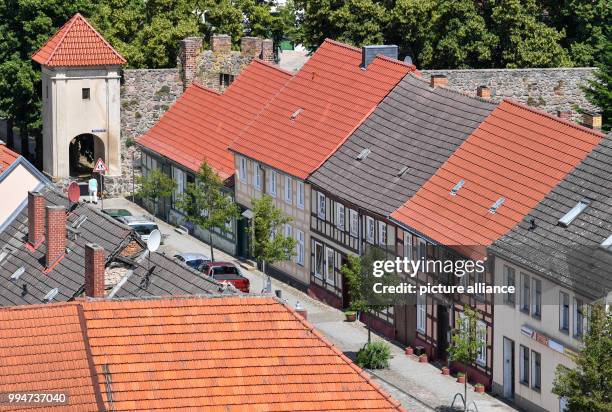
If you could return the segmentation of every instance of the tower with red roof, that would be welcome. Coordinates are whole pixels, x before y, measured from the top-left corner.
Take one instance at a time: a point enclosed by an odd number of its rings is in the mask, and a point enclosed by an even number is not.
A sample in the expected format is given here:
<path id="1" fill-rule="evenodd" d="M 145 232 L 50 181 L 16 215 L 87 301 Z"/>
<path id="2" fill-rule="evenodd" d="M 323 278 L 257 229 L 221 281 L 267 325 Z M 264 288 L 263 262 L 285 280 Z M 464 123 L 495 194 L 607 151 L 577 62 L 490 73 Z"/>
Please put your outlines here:
<path id="1" fill-rule="evenodd" d="M 98 158 L 102 158 L 109 168 L 109 175 L 121 175 L 120 134 L 120 67 L 127 62 L 94 28 L 81 14 L 78 13 L 65 23 L 31 58 L 42 66 L 43 140 L 43 170 L 54 178 L 85 177 L 91 174 L 91 168 Z"/>

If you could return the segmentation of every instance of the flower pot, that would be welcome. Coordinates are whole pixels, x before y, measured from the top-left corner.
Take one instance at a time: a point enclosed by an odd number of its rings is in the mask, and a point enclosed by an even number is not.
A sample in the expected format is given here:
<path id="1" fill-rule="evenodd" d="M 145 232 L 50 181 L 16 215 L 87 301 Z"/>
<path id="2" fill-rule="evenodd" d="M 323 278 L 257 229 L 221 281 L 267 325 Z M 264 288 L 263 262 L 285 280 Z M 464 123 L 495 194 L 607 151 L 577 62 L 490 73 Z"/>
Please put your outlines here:
<path id="1" fill-rule="evenodd" d="M 349 322 L 355 322 L 357 317 L 356 313 L 345 313 L 346 321 Z"/>
<path id="2" fill-rule="evenodd" d="M 457 380 L 455 380 L 459 383 L 464 384 L 465 382 L 465 376 L 457 376 Z"/>
<path id="3" fill-rule="evenodd" d="M 405 354 L 409 356 L 412 356 L 414 353 L 414 349 L 410 346 L 405 349 Z"/>
<path id="4" fill-rule="evenodd" d="M 422 363 L 426 363 L 428 362 L 428 358 L 426 354 L 423 354 L 419 356 L 419 362 Z"/>
<path id="5" fill-rule="evenodd" d="M 481 394 L 485 392 L 485 387 L 482 385 L 476 385 L 474 388 L 474 392 L 478 393 L 482 393 Z"/>
<path id="6" fill-rule="evenodd" d="M 443 367 L 441 370 L 442 375 L 448 376 L 449 374 L 450 376 L 450 369 L 447 367 Z"/>

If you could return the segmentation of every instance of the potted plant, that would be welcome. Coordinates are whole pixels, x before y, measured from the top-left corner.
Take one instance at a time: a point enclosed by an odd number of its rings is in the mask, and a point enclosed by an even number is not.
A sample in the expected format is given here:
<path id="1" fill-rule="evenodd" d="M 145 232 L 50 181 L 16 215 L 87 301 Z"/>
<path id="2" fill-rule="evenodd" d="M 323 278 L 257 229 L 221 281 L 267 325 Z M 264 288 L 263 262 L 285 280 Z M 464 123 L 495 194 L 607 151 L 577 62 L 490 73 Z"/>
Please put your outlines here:
<path id="1" fill-rule="evenodd" d="M 350 310 L 346 310 L 345 313 L 346 321 L 349 322 L 355 322 L 357 317 L 356 315 L 356 311 Z"/>
<path id="2" fill-rule="evenodd" d="M 427 354 L 424 353 L 419 356 L 419 362 L 422 363 L 427 363 L 428 361 L 428 359 Z"/>
<path id="3" fill-rule="evenodd" d="M 406 347 L 405 352 L 406 355 L 411 356 L 414 354 L 414 350 L 411 346 L 407 346 L 409 347 Z"/>
<path id="4" fill-rule="evenodd" d="M 464 384 L 466 382 L 465 379 L 465 374 L 461 372 L 460 371 L 457 375 L 457 382 L 460 383 Z"/>
<path id="5" fill-rule="evenodd" d="M 450 376 L 450 369 L 447 367 L 442 367 L 441 371 L 442 375 L 448 376 L 449 374 Z"/>
<path id="6" fill-rule="evenodd" d="M 484 393 L 485 391 L 485 386 L 483 384 L 479 383 L 477 383 L 474 387 L 474 392 L 479 393 Z"/>

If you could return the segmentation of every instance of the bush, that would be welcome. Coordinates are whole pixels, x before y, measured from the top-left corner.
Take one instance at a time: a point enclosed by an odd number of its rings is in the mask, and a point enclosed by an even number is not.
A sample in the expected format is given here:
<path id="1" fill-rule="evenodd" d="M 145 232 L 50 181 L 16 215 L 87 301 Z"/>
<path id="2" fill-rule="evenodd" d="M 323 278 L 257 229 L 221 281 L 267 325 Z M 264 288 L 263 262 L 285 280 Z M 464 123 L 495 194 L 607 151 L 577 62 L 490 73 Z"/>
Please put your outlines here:
<path id="1" fill-rule="evenodd" d="M 380 341 L 376 342 L 372 342 L 365 345 L 357 354 L 357 364 L 363 368 L 374 369 L 381 369 L 389 367 L 390 351 L 390 347 L 387 343 Z"/>

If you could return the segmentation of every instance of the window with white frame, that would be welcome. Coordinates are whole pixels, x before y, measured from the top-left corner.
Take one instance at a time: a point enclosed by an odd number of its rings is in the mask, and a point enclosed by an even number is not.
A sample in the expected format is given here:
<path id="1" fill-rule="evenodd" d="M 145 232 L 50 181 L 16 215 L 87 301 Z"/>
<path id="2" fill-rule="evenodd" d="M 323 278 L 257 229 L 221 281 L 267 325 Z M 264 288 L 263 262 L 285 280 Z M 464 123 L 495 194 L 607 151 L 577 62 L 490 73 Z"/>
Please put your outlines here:
<path id="1" fill-rule="evenodd" d="M 293 195 L 292 188 L 292 181 L 291 177 L 285 175 L 284 180 L 284 199 L 286 203 L 291 204 Z"/>
<path id="2" fill-rule="evenodd" d="M 292 226 L 288 224 L 285 225 L 284 236 L 287 238 L 291 238 L 292 236 Z"/>
<path id="3" fill-rule="evenodd" d="M 317 196 L 317 216 L 322 219 L 325 219 L 326 213 L 326 199 L 324 194 L 318 191 Z"/>
<path id="4" fill-rule="evenodd" d="M 504 277 L 504 285 L 508 287 L 515 287 L 515 269 L 509 266 L 504 265 L 503 271 Z M 504 302 L 509 305 L 514 306 L 515 304 L 515 294 L 509 292 L 504 295 Z"/>
<path id="5" fill-rule="evenodd" d="M 487 327 L 485 323 L 481 321 L 478 321 L 476 327 L 476 332 L 478 344 L 478 350 L 476 359 L 476 363 L 482 365 L 486 365 L 487 355 L 486 344 L 487 346 Z"/>
<path id="6" fill-rule="evenodd" d="M 274 170 L 269 169 L 268 174 L 268 192 L 271 196 L 276 197 L 277 191 L 277 172 Z"/>
<path id="7" fill-rule="evenodd" d="M 404 257 L 412 261 L 413 249 L 412 234 L 409 232 L 404 232 L 403 238 L 404 246 L 403 244 L 404 252 Z"/>
<path id="8" fill-rule="evenodd" d="M 304 207 L 304 200 L 305 196 L 304 191 L 304 182 L 298 181 L 297 184 L 296 203 L 298 208 L 303 209 Z"/>
<path id="9" fill-rule="evenodd" d="M 416 304 L 417 312 L 417 330 L 421 333 L 425 333 L 426 331 L 427 305 L 426 307 L 426 295 L 418 293 L 417 296 L 417 306 Z"/>
<path id="10" fill-rule="evenodd" d="M 335 202 L 336 208 L 336 215 L 335 220 L 336 220 L 335 224 L 339 229 L 344 230 L 345 224 L 345 208 L 343 204 Z"/>
<path id="11" fill-rule="evenodd" d="M 349 209 L 349 225 L 350 235 L 356 237 L 358 236 L 359 232 L 358 225 L 359 227 L 359 219 L 357 210 Z"/>
<path id="12" fill-rule="evenodd" d="M 315 262 L 314 273 L 316 277 L 322 279 L 324 269 L 324 265 L 323 246 L 320 242 L 314 242 L 315 247 L 314 248 L 314 258 Z"/>
<path id="13" fill-rule="evenodd" d="M 424 239 L 418 238 L 418 245 L 417 252 L 418 254 L 417 259 L 421 260 L 422 259 L 426 259 L 427 257 L 427 243 Z"/>
<path id="14" fill-rule="evenodd" d="M 584 324 L 585 320 L 584 311 L 584 302 L 580 299 L 574 297 L 573 306 L 573 333 L 574 337 L 581 339 L 583 335 L 584 331 Z"/>
<path id="15" fill-rule="evenodd" d="M 564 292 L 560 292 L 559 311 L 559 329 L 564 332 L 569 332 L 569 308 L 570 302 L 568 294 Z"/>
<path id="16" fill-rule="evenodd" d="M 530 363 L 529 359 L 530 351 L 526 346 L 520 345 L 519 362 L 519 382 L 522 384 L 529 385 L 530 374 L 529 371 L 530 367 Z"/>
<path id="17" fill-rule="evenodd" d="M 263 181 L 262 176 L 262 171 L 261 167 L 258 162 L 253 162 L 253 183 L 255 188 L 259 190 L 263 189 L 262 188 Z"/>
<path id="18" fill-rule="evenodd" d="M 486 283 L 485 280 L 485 273 L 486 272 L 477 270 L 475 268 L 470 270 L 472 271 L 470 272 L 474 273 L 474 281 L 475 285 L 477 284 L 481 284 Z M 482 288 L 477 289 L 479 292 L 475 295 L 478 299 L 483 300 L 485 299 L 485 295 Z"/>
<path id="19" fill-rule="evenodd" d="M 532 376 L 531 374 L 532 380 L 531 387 L 535 390 L 539 391 L 541 388 L 541 354 L 535 351 L 531 351 L 532 364 L 531 362 Z"/>
<path id="20" fill-rule="evenodd" d="M 375 222 L 373 218 L 369 216 L 366 216 L 366 240 L 370 243 L 374 243 L 375 233 Z"/>
<path id="21" fill-rule="evenodd" d="M 335 253 L 333 249 L 326 247 L 326 263 L 325 268 L 326 282 L 331 285 L 335 285 Z"/>
<path id="22" fill-rule="evenodd" d="M 297 264 L 303 266 L 304 264 L 305 246 L 305 241 L 304 232 L 298 229 L 296 229 L 296 262 Z"/>
<path id="23" fill-rule="evenodd" d="M 533 278 L 532 308 L 531 313 L 533 317 L 537 318 L 541 318 L 541 307 L 542 301 L 541 303 L 542 293 L 542 285 L 541 280 Z"/>
<path id="24" fill-rule="evenodd" d="M 239 157 L 239 180 L 246 183 L 247 181 L 247 159 L 244 157 Z"/>
<path id="25" fill-rule="evenodd" d="M 379 227 L 379 244 L 385 246 L 387 245 L 387 227 L 386 222 L 379 221 L 378 223 Z"/>
<path id="26" fill-rule="evenodd" d="M 530 276 L 524 273 L 521 273 L 521 283 L 520 304 L 520 310 L 525 313 L 529 314 L 530 310 L 530 303 L 531 299 L 530 294 Z"/>

